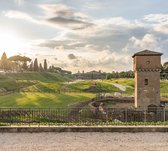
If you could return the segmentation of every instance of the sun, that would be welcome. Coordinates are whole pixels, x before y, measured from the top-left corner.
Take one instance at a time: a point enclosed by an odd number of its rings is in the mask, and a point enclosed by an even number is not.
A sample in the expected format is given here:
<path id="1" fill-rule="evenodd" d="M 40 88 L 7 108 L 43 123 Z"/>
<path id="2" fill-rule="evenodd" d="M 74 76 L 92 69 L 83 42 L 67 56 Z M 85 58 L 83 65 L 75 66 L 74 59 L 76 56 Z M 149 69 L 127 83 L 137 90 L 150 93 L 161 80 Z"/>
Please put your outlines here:
<path id="1" fill-rule="evenodd" d="M 10 33 L 4 33 L 0 32 L 0 53 L 5 52 L 6 52 L 8 56 L 15 55 L 19 53 L 22 53 L 24 48 L 25 43 L 24 43 L 22 39 L 17 36 L 16 34 Z"/>

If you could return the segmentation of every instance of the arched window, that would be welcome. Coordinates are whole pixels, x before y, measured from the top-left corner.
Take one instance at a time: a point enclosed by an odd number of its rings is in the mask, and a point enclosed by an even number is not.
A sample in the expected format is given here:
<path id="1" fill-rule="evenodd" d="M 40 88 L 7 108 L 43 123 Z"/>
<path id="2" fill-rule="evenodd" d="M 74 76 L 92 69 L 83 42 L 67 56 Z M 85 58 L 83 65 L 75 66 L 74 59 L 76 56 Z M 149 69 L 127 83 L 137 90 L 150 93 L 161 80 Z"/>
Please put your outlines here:
<path id="1" fill-rule="evenodd" d="M 144 84 L 147 85 L 148 85 L 148 79 L 145 79 Z"/>

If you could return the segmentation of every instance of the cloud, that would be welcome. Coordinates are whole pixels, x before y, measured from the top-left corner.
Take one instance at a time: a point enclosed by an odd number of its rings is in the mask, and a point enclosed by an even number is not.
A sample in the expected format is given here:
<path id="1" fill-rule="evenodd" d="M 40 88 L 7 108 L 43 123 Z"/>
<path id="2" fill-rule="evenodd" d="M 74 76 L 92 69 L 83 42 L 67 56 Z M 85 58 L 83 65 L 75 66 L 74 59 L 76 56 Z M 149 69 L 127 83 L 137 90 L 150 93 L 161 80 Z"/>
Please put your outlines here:
<path id="1" fill-rule="evenodd" d="M 69 28 L 73 30 L 79 30 L 84 29 L 92 25 L 91 23 L 82 21 L 80 20 L 75 19 L 71 18 L 57 17 L 52 17 L 54 18 L 50 18 L 46 20 L 46 21 L 55 25 L 59 25 L 60 26 L 62 25 L 64 27 Z"/>
<path id="2" fill-rule="evenodd" d="M 43 5 L 39 6 L 44 10 L 44 12 L 46 15 L 46 20 L 45 18 L 46 23 L 48 23 L 60 28 L 61 27 L 67 28 L 73 30 L 79 30 L 87 28 L 93 25 L 94 24 L 90 22 L 89 17 L 84 14 L 80 13 L 69 7 L 65 5 L 61 4 L 45 4 L 47 5 Z"/>
<path id="3" fill-rule="evenodd" d="M 149 15 L 145 15 L 144 18 L 145 21 L 159 23 L 168 22 L 168 14 L 147 14 Z"/>
<path id="4" fill-rule="evenodd" d="M 105 19 L 101 19 L 93 21 L 94 23 L 94 27 L 91 26 L 83 31 L 70 32 L 66 33 L 65 37 L 61 37 L 62 39 L 52 40 L 47 40 L 40 43 L 39 46 L 44 47 L 48 47 L 54 49 L 60 47 L 64 49 L 65 50 L 81 49 L 86 51 L 90 51 L 94 50 L 101 51 L 105 50 L 118 51 L 122 49 L 125 45 L 130 37 L 131 34 L 138 35 L 141 33 L 136 31 L 140 30 L 143 31 L 144 29 L 142 25 L 136 22 L 132 22 L 127 20 L 120 17 L 113 17 L 115 18 Z M 62 40 L 64 38 L 63 42 Z"/>
<path id="5" fill-rule="evenodd" d="M 144 16 L 144 20 L 151 24 L 152 24 L 154 31 L 159 32 L 164 34 L 168 34 L 168 14 L 151 14 Z"/>
<path id="6" fill-rule="evenodd" d="M 138 51 L 144 50 L 146 49 L 156 51 L 162 51 L 161 47 L 160 46 L 160 39 L 152 34 L 146 34 L 145 36 L 140 39 L 137 38 L 133 36 L 129 39 L 129 41 L 126 46 L 127 47 L 125 47 L 121 50 L 132 53 Z"/>
<path id="7" fill-rule="evenodd" d="M 24 0 L 15 0 L 15 1 L 19 6 L 23 4 Z"/>
<path id="8" fill-rule="evenodd" d="M 127 56 L 122 55 L 115 52 L 105 51 L 101 52 L 99 52 L 95 54 L 95 52 L 92 52 L 90 55 L 90 56 L 85 56 L 76 57 L 76 59 L 71 59 L 69 63 L 68 64 L 68 68 L 70 68 L 74 70 L 88 70 L 86 71 L 93 70 L 98 70 L 103 69 L 104 71 L 108 71 L 121 70 L 127 70 L 128 68 L 127 69 L 125 68 L 125 64 L 128 64 L 128 60 L 131 59 Z M 94 54 L 94 57 L 91 57 L 93 56 Z"/>
<path id="9" fill-rule="evenodd" d="M 73 54 L 69 54 L 68 57 L 68 59 L 73 60 L 79 58 Z"/>
<path id="10" fill-rule="evenodd" d="M 60 40 L 50 39 L 52 40 L 44 40 L 40 42 L 39 42 L 38 46 L 42 47 L 51 48 L 49 49 L 63 50 L 67 50 L 78 49 L 83 47 L 87 44 L 86 43 L 78 41 L 71 39 L 72 40 L 68 39 Z"/>
<path id="11" fill-rule="evenodd" d="M 40 5 L 41 15 L 33 17 L 25 13 L 17 11 L 12 11 L 6 12 L 6 16 L 10 18 L 21 19 L 29 21 L 43 25 L 48 25 L 55 28 L 60 32 L 56 32 L 56 36 L 50 39 L 45 39 L 38 42 L 36 46 L 39 50 L 44 49 L 51 54 L 56 52 L 61 55 L 55 57 L 59 59 L 53 59 L 56 65 L 59 65 L 68 69 L 74 70 L 78 70 L 82 68 L 85 70 L 99 69 L 103 69 L 107 71 L 131 69 L 131 55 L 136 52 L 145 49 L 149 49 L 155 51 L 161 51 L 165 54 L 168 54 L 166 51 L 168 46 L 168 14 L 150 14 L 143 17 L 139 19 L 127 19 L 121 16 L 117 17 L 99 18 L 93 18 L 77 11 L 69 6 L 61 4 L 47 4 L 43 5 Z"/>
<path id="12" fill-rule="evenodd" d="M 81 30 L 85 29 L 94 25 L 91 21 L 91 20 L 88 16 L 73 9 L 63 4 L 43 4 L 45 5 L 40 5 L 41 10 L 42 8 L 42 14 L 44 15 L 34 15 L 34 17 L 31 17 L 28 13 L 20 11 L 12 10 L 3 12 L 5 13 L 3 14 L 7 17 L 15 19 L 21 19 L 26 20 L 31 22 L 36 23 L 43 25 L 47 25 L 60 29 L 60 28 L 72 30 Z"/>
<path id="13" fill-rule="evenodd" d="M 14 11 L 10 10 L 12 11 L 4 11 L 3 13 L 6 17 L 14 19 L 20 19 L 29 21 L 35 23 L 40 23 L 35 19 L 31 17 L 31 16 L 26 13 L 19 11 Z"/>

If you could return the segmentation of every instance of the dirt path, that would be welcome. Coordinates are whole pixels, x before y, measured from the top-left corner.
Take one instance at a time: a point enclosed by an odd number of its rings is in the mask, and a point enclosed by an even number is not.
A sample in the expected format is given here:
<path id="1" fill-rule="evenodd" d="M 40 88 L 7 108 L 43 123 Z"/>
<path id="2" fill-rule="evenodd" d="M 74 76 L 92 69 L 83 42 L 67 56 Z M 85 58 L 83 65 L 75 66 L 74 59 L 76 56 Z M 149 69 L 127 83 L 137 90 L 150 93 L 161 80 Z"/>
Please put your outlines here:
<path id="1" fill-rule="evenodd" d="M 0 136 L 0 151 L 55 151 L 167 151 L 168 149 L 168 134 L 166 133 L 75 133 L 69 132 L 71 133 L 1 133 Z"/>
<path id="2" fill-rule="evenodd" d="M 113 85 L 118 88 L 122 91 L 125 92 L 126 90 L 126 86 L 121 85 L 121 84 L 114 83 L 111 85 Z"/>

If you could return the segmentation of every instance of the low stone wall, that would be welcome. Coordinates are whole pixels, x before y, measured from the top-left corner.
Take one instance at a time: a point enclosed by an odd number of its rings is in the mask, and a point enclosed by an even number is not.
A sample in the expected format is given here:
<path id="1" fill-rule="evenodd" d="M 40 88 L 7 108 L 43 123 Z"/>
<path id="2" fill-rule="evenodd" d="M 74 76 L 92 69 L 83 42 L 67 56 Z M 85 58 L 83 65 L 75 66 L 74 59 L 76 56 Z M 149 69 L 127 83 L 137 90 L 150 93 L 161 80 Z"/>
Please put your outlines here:
<path id="1" fill-rule="evenodd" d="M 127 132 L 131 133 L 146 132 L 168 132 L 168 126 L 110 126 L 105 127 L 95 126 L 89 126 L 75 127 L 70 127 L 66 126 L 68 127 L 0 127 L 0 133 L 36 133 L 53 132 Z"/>

